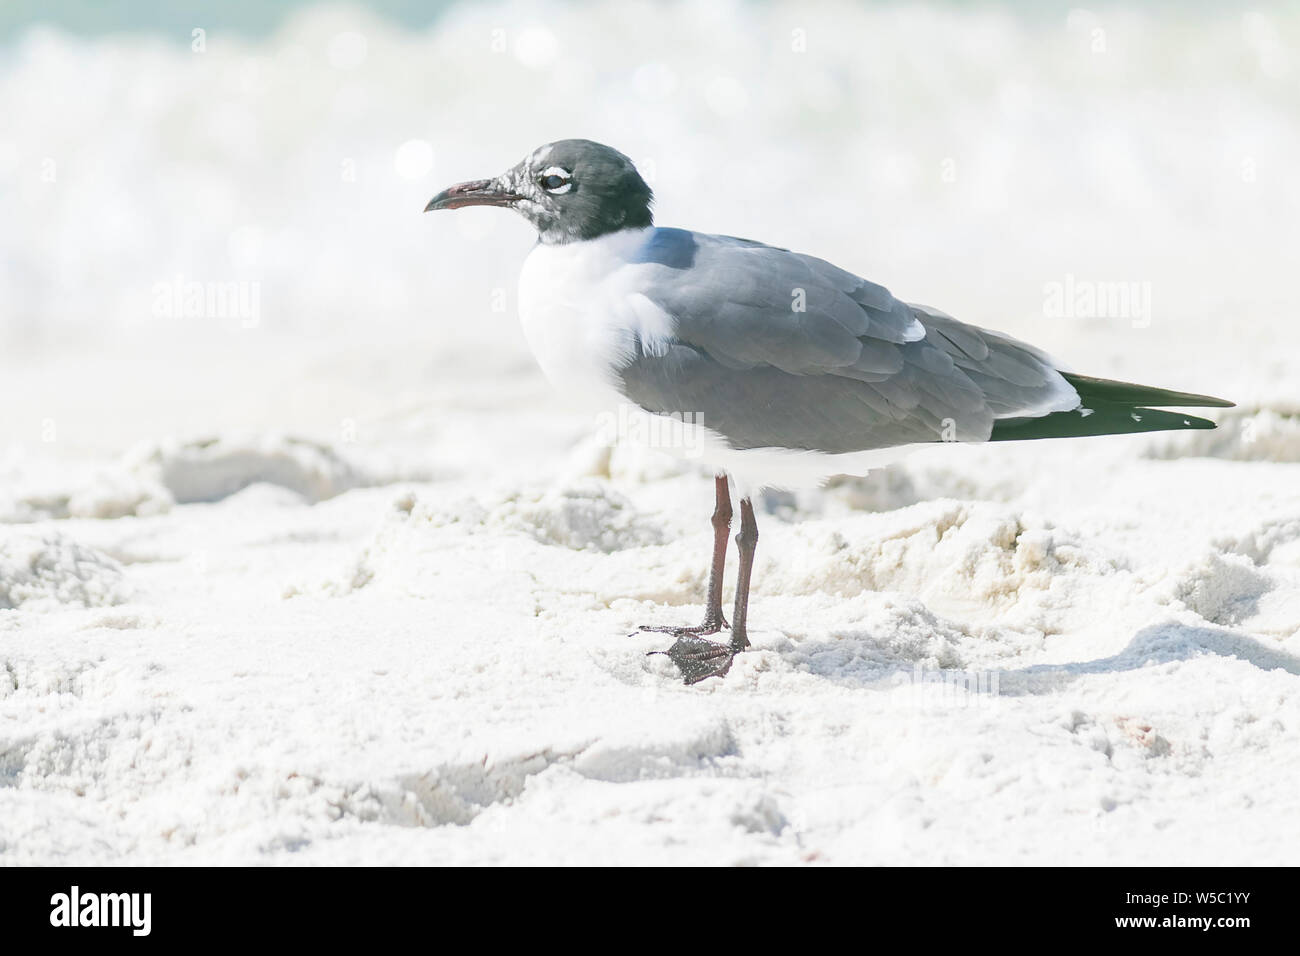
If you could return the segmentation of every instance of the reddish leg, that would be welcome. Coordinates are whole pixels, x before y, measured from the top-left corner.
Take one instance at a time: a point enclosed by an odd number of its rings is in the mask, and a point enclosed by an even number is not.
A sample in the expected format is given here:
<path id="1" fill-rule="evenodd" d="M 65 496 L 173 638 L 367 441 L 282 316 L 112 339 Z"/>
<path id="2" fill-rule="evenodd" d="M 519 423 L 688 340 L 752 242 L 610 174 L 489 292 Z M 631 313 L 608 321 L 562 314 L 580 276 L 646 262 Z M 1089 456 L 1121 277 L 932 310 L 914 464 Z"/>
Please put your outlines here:
<path id="1" fill-rule="evenodd" d="M 713 634 L 729 626 L 723 613 L 722 604 L 723 577 L 728 543 L 728 535 L 733 515 L 728 478 L 724 473 L 715 477 L 715 509 L 711 521 L 714 531 L 714 546 L 708 582 L 707 602 L 704 620 L 700 626 L 641 626 L 638 630 L 673 634 L 677 636 L 691 635 L 704 636 Z"/>

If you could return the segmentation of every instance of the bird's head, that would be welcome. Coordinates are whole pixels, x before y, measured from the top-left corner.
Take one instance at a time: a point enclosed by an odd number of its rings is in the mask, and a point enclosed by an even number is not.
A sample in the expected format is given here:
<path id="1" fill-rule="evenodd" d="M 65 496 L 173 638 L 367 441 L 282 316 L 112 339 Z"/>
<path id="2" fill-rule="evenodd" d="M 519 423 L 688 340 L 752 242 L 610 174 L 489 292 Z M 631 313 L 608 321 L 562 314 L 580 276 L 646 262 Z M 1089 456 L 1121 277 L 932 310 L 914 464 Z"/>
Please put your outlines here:
<path id="1" fill-rule="evenodd" d="M 589 239 L 626 228 L 652 225 L 652 192 L 628 157 L 610 147 L 587 140 L 567 139 L 541 146 L 513 167 L 495 178 L 455 184 L 432 198 L 424 211 L 458 208 L 471 205 L 505 206 L 515 209 L 537 228 L 541 241 L 550 245 Z"/>

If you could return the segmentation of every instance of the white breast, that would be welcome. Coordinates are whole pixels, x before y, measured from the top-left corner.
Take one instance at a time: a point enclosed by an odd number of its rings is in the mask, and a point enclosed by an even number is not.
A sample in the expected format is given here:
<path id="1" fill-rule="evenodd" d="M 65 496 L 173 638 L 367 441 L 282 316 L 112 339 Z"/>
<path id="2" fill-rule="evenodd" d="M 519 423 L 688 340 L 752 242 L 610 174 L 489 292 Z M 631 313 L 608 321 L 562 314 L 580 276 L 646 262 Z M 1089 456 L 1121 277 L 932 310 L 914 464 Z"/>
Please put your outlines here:
<path id="1" fill-rule="evenodd" d="M 638 337 L 646 348 L 656 348 L 672 335 L 672 319 L 643 294 L 654 266 L 633 261 L 652 229 L 629 229 L 587 241 L 557 245 L 538 244 L 525 261 L 519 281 L 519 310 L 525 336 L 543 372 L 556 387 L 567 392 L 607 395 L 614 386 L 616 369 L 629 357 L 629 350 Z"/>

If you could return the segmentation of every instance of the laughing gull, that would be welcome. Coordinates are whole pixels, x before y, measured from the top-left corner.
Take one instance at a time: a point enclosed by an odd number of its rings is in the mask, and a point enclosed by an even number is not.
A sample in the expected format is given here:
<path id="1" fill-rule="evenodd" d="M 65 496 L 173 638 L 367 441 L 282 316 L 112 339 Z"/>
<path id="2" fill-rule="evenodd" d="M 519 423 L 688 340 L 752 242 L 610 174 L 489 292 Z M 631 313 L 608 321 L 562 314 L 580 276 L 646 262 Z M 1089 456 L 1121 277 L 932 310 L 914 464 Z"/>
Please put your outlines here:
<path id="1" fill-rule="evenodd" d="M 569 139 L 542 146 L 498 177 L 453 185 L 430 200 L 425 211 L 480 205 L 512 207 L 536 227 L 540 239 L 523 266 L 518 293 L 524 333 L 542 369 L 554 384 L 590 399 L 666 418 L 682 429 L 680 446 L 698 450 L 715 471 L 714 542 L 704 621 L 696 627 L 642 627 L 677 637 L 666 652 L 689 684 L 727 673 L 734 656 L 747 648 L 747 596 L 758 534 L 749 488 L 813 485 L 835 474 L 864 474 L 910 448 L 939 441 L 976 443 L 1215 427 L 1213 422 L 1159 407 L 1230 407 L 1233 403 L 1216 398 L 1067 373 L 1042 351 L 1000 333 L 968 325 L 932 308 L 904 303 L 884 288 L 818 258 L 744 239 L 653 226 L 651 190 L 626 155 L 591 140 Z M 732 510 L 729 476 L 741 483 L 738 579 L 731 625 L 722 612 L 723 575 Z M 724 644 L 706 639 L 729 627 L 730 639 Z"/>

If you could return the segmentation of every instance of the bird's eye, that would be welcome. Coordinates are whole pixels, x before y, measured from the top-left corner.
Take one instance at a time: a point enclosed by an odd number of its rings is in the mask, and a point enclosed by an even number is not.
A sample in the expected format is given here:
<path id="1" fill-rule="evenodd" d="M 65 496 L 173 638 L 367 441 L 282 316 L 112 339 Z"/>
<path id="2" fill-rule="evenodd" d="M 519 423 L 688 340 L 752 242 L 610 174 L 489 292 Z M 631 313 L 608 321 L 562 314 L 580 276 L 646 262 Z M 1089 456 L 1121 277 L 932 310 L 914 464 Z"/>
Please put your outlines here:
<path id="1" fill-rule="evenodd" d="M 538 176 L 538 183 L 548 191 L 556 193 L 563 193 L 568 191 L 571 185 L 571 177 L 567 171 L 558 167 L 550 167 Z"/>

